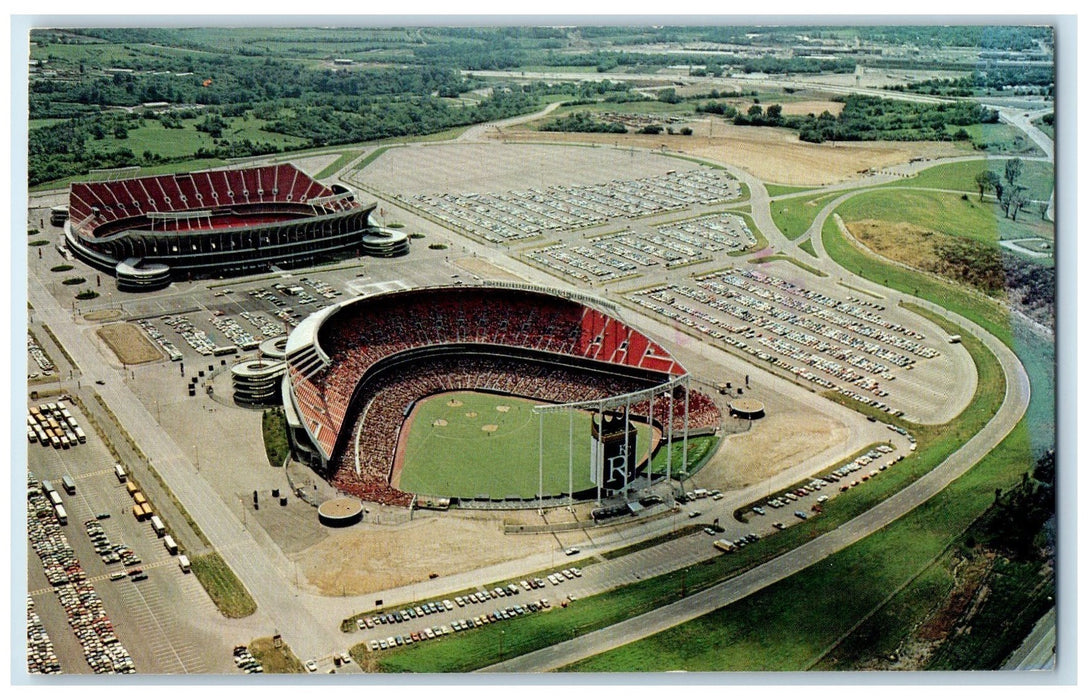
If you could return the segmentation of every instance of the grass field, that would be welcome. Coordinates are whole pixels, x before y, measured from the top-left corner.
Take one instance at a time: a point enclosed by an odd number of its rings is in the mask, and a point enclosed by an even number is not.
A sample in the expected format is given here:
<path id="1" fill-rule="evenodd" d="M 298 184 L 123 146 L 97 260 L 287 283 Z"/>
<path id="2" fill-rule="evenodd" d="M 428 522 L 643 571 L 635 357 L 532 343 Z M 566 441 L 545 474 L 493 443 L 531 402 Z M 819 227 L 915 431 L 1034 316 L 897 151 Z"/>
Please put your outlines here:
<path id="1" fill-rule="evenodd" d="M 493 498 L 512 496 L 531 498 L 537 495 L 539 486 L 538 447 L 541 443 L 539 419 L 531 410 L 539 402 L 513 397 L 471 392 L 452 392 L 432 396 L 418 403 L 414 409 L 404 454 L 404 465 L 399 484 L 400 489 L 422 494 L 469 498 L 485 494 Z M 572 422 L 566 412 L 543 414 L 543 483 L 545 496 L 562 494 L 568 491 L 570 453 L 567 446 Z M 574 460 L 573 485 L 575 492 L 593 487 L 589 475 L 590 414 L 582 412 L 575 415 L 573 429 Z M 649 451 L 650 432 L 647 426 L 639 425 L 636 449 L 643 460 Z"/>
<path id="2" fill-rule="evenodd" d="M 998 123 L 994 124 L 974 124 L 961 127 L 957 126 L 947 126 L 946 130 L 951 134 L 957 132 L 962 128 L 967 132 L 970 137 L 971 142 L 975 147 L 994 155 L 1001 154 L 1018 154 L 1023 155 L 1038 154 L 1038 149 L 1033 142 L 1016 127 L 1006 124 Z"/>
<path id="3" fill-rule="evenodd" d="M 257 605 L 241 582 L 218 553 L 213 553 L 192 558 L 191 563 L 192 572 L 199 580 L 221 613 L 228 618 L 243 618 L 252 614 L 257 610 Z"/>
<path id="4" fill-rule="evenodd" d="M 942 164 L 926 169 L 912 178 L 884 184 L 882 188 L 891 188 L 904 186 L 956 190 L 974 194 L 974 198 L 977 202 L 978 189 L 974 179 L 979 172 L 990 170 L 997 172 L 1000 177 L 1004 177 L 1005 160 L 1001 159 L 990 160 L 980 159 Z M 1027 188 L 1028 196 L 1033 199 L 1045 199 L 1049 197 L 1054 185 L 1054 173 L 1052 164 L 1040 161 L 1025 160 L 1019 184 Z M 993 192 L 987 194 L 987 198 L 993 198 Z"/>
<path id="5" fill-rule="evenodd" d="M 179 158 L 192 155 L 200 148 L 214 149 L 217 139 L 196 129 L 199 119 L 182 119 L 183 129 L 168 129 L 156 120 L 142 120 L 139 127 L 128 130 L 126 139 L 118 139 L 111 135 L 98 140 L 88 141 L 89 150 L 103 152 L 125 147 L 137 154 L 147 152 L 167 158 Z M 306 145 L 304 139 L 263 130 L 264 120 L 248 116 L 225 118 L 228 126 L 224 131 L 224 137 L 235 139 L 248 139 L 254 142 L 264 142 L 288 149 Z"/>
<path id="6" fill-rule="evenodd" d="M 777 228 L 790 240 L 794 240 L 806 232 L 826 203 L 844 193 L 840 191 L 811 198 L 805 197 L 795 197 L 772 200 L 770 207 L 772 218 Z"/>

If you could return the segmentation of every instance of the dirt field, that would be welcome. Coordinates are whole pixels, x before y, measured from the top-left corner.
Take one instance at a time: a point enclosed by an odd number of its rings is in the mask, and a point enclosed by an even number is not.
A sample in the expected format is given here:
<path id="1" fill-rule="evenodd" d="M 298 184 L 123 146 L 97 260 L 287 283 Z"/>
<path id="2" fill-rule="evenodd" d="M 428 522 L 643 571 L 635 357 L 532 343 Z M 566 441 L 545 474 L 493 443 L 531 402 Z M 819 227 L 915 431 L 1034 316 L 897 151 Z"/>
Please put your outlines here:
<path id="1" fill-rule="evenodd" d="M 860 171 L 906 163 L 917 156 L 930 158 L 961 154 L 959 147 L 950 143 L 928 142 L 889 142 L 814 144 L 800 142 L 795 132 L 781 129 L 758 127 L 739 127 L 716 120 L 699 120 L 686 124 L 694 131 L 692 136 L 666 135 L 610 135 L 540 132 L 525 130 L 510 130 L 497 137 L 507 142 L 534 141 L 594 143 L 657 149 L 664 145 L 668 151 L 710 159 L 736 166 L 768 182 L 792 185 L 824 185 L 855 179 Z M 808 105 L 813 103 L 793 103 L 797 105 Z"/>
<path id="2" fill-rule="evenodd" d="M 99 336 L 113 352 L 120 362 L 127 364 L 139 364 L 157 361 L 162 358 L 162 354 L 143 334 L 137 326 L 126 323 L 119 323 L 106 326 L 96 331 Z"/>
<path id="3" fill-rule="evenodd" d="M 448 575 L 500 562 L 513 557 L 548 551 L 555 548 L 555 538 L 550 535 L 532 535 L 504 536 L 500 517 L 489 520 L 465 519 L 451 513 L 435 517 L 425 517 L 379 533 L 361 529 L 332 533 L 318 545 L 309 549 L 299 561 L 299 568 L 310 584 L 326 595 L 352 595 L 395 587 L 426 579 L 431 572 Z"/>
<path id="4" fill-rule="evenodd" d="M 844 425 L 823 415 L 788 411 L 773 413 L 759 421 L 752 431 L 727 438 L 725 443 L 710 464 L 699 472 L 699 483 L 726 490 L 742 488 L 766 479 L 804 459 L 847 439 L 849 431 Z"/>

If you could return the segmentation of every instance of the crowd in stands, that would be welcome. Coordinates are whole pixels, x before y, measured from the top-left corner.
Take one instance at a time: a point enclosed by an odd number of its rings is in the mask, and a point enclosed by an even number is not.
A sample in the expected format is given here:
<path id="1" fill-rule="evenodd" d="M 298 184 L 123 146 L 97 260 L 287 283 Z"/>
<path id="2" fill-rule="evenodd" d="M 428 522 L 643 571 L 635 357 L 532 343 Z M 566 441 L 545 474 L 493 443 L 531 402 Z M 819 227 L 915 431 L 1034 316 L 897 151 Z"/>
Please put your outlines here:
<path id="1" fill-rule="evenodd" d="M 69 214 L 71 222 L 91 236 L 96 229 L 113 230 L 111 224 L 131 219 L 143 220 L 153 213 L 177 213 L 194 211 L 223 210 L 253 205 L 286 204 L 302 204 L 334 195 L 333 191 L 288 163 L 254 168 L 213 170 L 107 181 L 72 183 L 69 196 Z M 186 224 L 188 228 L 210 228 L 228 223 L 223 217 L 206 217 Z M 358 205 L 347 200 L 335 200 L 324 204 L 334 211 L 344 210 Z"/>
<path id="2" fill-rule="evenodd" d="M 379 360 L 407 350 L 449 344 L 485 344 L 505 346 L 591 359 L 663 374 L 679 375 L 685 371 L 664 349 L 627 325 L 597 310 L 560 298 L 529 292 L 472 288 L 456 288 L 437 293 L 432 290 L 407 292 L 347 306 L 323 324 L 318 341 L 331 360 L 331 365 L 317 374 L 292 371 L 305 416 L 331 434 L 319 439 L 327 450 L 341 428 L 353 391 L 368 370 Z"/>
<path id="3" fill-rule="evenodd" d="M 545 403 L 558 403 L 598 400 L 646 388 L 651 381 L 605 375 L 588 370 L 491 355 L 464 355 L 433 357 L 416 361 L 409 372 L 390 371 L 363 386 L 350 419 L 346 439 L 331 463 L 331 483 L 340 490 L 370 502 L 407 506 L 413 496 L 394 487 L 390 484 L 400 432 L 411 407 L 419 400 L 436 393 L 466 390 L 521 396 Z M 689 428 L 718 427 L 722 416 L 711 398 L 692 391 L 689 403 Z M 683 387 L 677 387 L 673 401 L 673 429 L 682 430 L 684 403 Z M 669 403 L 667 396 L 658 395 L 654 400 L 653 417 L 661 425 L 667 427 Z M 632 414 L 646 416 L 649 411 L 649 400 L 632 405 Z"/>

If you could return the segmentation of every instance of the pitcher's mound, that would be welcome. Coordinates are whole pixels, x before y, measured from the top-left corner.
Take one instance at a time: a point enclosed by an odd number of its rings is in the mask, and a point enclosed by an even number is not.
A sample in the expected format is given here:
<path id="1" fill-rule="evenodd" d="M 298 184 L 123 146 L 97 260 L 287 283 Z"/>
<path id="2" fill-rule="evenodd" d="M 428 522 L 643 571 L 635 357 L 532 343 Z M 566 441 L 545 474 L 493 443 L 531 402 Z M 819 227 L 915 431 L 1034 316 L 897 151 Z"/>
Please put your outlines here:
<path id="1" fill-rule="evenodd" d="M 448 422 L 444 419 L 437 419 L 431 424 L 435 427 L 444 427 L 448 425 Z"/>
<path id="2" fill-rule="evenodd" d="M 488 424 L 481 427 L 484 432 L 492 433 L 498 430 L 498 426 L 494 424 Z"/>
<path id="3" fill-rule="evenodd" d="M 474 418 L 478 416 L 478 412 L 471 411 L 464 414 L 468 418 Z"/>
<path id="4" fill-rule="evenodd" d="M 501 413 L 506 413 L 510 411 L 511 407 L 507 405 L 498 405 L 497 407 L 496 405 L 496 410 Z"/>

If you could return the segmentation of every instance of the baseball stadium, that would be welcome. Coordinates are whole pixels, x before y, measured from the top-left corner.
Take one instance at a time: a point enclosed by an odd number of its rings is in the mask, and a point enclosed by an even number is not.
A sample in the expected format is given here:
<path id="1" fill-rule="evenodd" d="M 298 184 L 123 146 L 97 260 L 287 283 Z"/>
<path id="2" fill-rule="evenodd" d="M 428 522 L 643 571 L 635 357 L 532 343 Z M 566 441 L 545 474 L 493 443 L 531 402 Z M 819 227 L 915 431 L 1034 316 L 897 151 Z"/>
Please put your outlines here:
<path id="1" fill-rule="evenodd" d="M 720 429 L 721 412 L 709 396 L 691 388 L 691 375 L 663 347 L 619 318 L 613 305 L 590 296 L 529 285 L 497 283 L 485 286 L 424 287 L 349 299 L 306 318 L 289 336 L 283 398 L 293 451 L 340 491 L 366 501 L 398 506 L 546 507 L 629 493 L 671 475 L 671 448 L 661 469 L 649 467 L 652 455 L 664 444 L 686 445 L 689 436 L 713 433 Z"/>
<path id="2" fill-rule="evenodd" d="M 212 170 L 134 178 L 123 176 L 128 170 L 103 172 L 104 179 L 70 184 L 67 222 L 64 227 L 67 246 L 82 261 L 115 275 L 119 289 L 134 291 L 158 289 L 177 279 L 250 273 L 278 266 L 311 265 L 338 254 L 400 255 L 409 249 L 406 235 L 372 226 L 368 220 L 377 203 L 360 204 L 353 191 L 342 185 L 325 186 L 289 163 L 268 166 Z"/>

